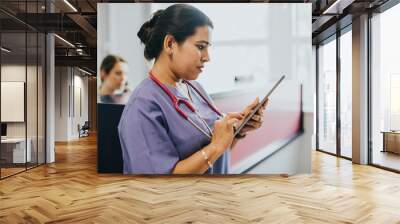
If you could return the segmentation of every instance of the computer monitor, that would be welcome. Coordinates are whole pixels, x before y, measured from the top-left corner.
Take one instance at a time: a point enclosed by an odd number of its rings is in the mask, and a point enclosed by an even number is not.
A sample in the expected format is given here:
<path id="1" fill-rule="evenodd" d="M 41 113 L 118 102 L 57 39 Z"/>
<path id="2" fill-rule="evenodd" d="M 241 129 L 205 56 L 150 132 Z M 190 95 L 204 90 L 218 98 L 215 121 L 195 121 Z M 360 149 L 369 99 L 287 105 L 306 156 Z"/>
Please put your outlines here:
<path id="1" fill-rule="evenodd" d="M 7 124 L 5 123 L 1 123 L 1 134 L 2 138 L 3 136 L 7 136 Z"/>

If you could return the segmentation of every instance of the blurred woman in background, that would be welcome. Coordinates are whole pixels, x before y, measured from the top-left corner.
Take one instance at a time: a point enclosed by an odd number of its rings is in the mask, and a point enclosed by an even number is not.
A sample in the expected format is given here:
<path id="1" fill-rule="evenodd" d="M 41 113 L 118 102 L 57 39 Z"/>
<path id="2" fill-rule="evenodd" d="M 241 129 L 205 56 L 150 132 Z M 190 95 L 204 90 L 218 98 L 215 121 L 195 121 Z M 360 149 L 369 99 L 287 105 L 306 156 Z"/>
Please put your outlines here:
<path id="1" fill-rule="evenodd" d="M 100 67 L 100 74 L 101 84 L 99 89 L 100 103 L 106 103 L 125 104 L 129 97 L 130 93 L 129 89 L 127 88 L 126 75 L 127 69 L 127 65 L 125 61 L 121 57 L 113 55 L 107 55 L 103 60 Z"/>

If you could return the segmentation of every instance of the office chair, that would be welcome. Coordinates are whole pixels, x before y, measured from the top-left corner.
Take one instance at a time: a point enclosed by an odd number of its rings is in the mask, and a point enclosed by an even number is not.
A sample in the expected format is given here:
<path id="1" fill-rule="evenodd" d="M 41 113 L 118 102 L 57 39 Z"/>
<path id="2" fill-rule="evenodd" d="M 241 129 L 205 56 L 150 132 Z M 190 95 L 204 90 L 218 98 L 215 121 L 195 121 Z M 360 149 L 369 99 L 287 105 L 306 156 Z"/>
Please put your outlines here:
<path id="1" fill-rule="evenodd" d="M 85 123 L 80 127 L 79 123 L 78 126 L 79 138 L 82 137 L 87 137 L 89 135 L 89 131 L 90 127 L 89 121 L 85 121 Z"/>

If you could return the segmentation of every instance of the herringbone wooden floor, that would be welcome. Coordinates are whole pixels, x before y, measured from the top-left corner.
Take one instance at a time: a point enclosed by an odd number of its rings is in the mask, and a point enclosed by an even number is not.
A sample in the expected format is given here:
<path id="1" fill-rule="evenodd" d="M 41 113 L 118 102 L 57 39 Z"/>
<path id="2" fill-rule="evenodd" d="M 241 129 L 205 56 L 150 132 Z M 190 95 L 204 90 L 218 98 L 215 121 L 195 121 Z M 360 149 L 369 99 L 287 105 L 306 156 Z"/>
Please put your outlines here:
<path id="1" fill-rule="evenodd" d="M 99 175 L 96 171 L 96 139 L 92 137 L 67 144 L 57 144 L 56 163 L 40 167 L 7 179 L 0 181 L 0 223 L 179 223 L 374 223 L 400 223 L 400 175 L 367 166 L 353 165 L 348 161 L 317 152 L 313 153 L 313 171 L 312 175 L 278 176 L 270 176 L 186 177 L 140 177 L 117 175 Z"/>

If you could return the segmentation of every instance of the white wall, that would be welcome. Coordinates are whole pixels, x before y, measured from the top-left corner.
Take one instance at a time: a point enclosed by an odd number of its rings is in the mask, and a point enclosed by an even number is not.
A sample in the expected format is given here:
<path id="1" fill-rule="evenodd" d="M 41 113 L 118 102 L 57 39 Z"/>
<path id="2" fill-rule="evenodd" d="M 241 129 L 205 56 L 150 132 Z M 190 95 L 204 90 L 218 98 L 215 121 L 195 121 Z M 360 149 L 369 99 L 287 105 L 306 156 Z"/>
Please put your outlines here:
<path id="1" fill-rule="evenodd" d="M 150 4 L 137 3 L 133 4 L 129 3 L 125 4 L 120 3 L 116 4 L 98 3 L 97 6 L 98 11 L 97 40 L 97 57 L 98 71 L 103 58 L 108 55 L 113 54 L 122 57 L 127 63 L 129 67 L 127 74 L 126 73 L 128 86 L 132 91 L 147 75 L 147 71 L 148 71 L 144 57 L 144 46 L 140 44 L 140 40 L 137 36 L 140 26 L 149 19 L 150 9 Z M 98 77 L 98 86 L 100 86 L 101 81 Z"/>
<path id="2" fill-rule="evenodd" d="M 305 173 L 311 173 L 311 152 L 313 149 L 312 142 L 313 144 L 314 122 L 314 113 L 304 113 L 304 133 L 287 145 L 247 172 L 249 174 L 289 174 L 289 175 Z"/>
<path id="3" fill-rule="evenodd" d="M 78 124 L 83 125 L 88 119 L 88 78 L 81 72 L 75 68 L 67 67 L 56 67 L 55 90 L 55 141 L 67 141 L 78 138 Z M 80 108 L 82 111 L 80 114 Z"/>
<path id="4" fill-rule="evenodd" d="M 36 123 L 37 119 L 36 110 L 37 105 L 36 88 L 36 82 L 38 82 L 29 76 L 32 74 L 36 74 L 36 67 L 14 64 L 7 65 L 1 65 L 1 80 L 14 82 L 14 81 L 27 83 L 25 79 L 26 77 L 26 72 L 28 72 L 28 83 L 27 94 L 27 122 L 7 122 L 8 124 L 7 131 L 8 137 L 25 137 L 25 129 L 26 123 L 28 126 L 28 138 L 33 131 L 36 135 Z M 8 110 L 11 108 L 1 108 L 1 110 Z M 26 109 L 23 106 L 22 110 Z"/>
<path id="5" fill-rule="evenodd" d="M 192 4 L 210 17 L 214 25 L 211 36 L 210 62 L 206 63 L 205 70 L 198 79 L 210 94 L 243 87 L 234 81 L 235 76 L 249 77 L 253 76 L 253 85 L 277 80 L 283 73 L 289 78 L 305 85 L 304 103 L 307 108 L 312 108 L 313 104 L 312 97 L 315 84 L 309 81 L 312 67 L 311 44 L 311 4 L 260 4 L 232 4 L 226 3 L 220 4 L 216 3 L 208 4 Z M 143 48 L 137 35 L 141 25 L 151 17 L 151 13 L 159 9 L 164 9 L 172 3 L 157 3 L 115 4 L 106 3 L 98 5 L 98 67 L 102 60 L 108 53 L 120 55 L 127 60 L 130 70 L 127 75 L 131 90 L 146 76 L 149 63 L 145 61 L 143 54 Z M 129 21 L 128 27 L 124 21 Z"/>
<path id="6" fill-rule="evenodd" d="M 72 91 L 74 102 L 70 104 L 75 106 L 72 109 L 73 113 L 72 114 L 71 125 L 72 129 L 71 130 L 71 134 L 73 138 L 77 138 L 79 134 L 77 129 L 78 123 L 81 127 L 83 125 L 85 121 L 88 121 L 88 77 L 86 76 L 84 77 L 80 75 L 84 73 L 76 74 L 75 72 L 74 79 L 74 90 L 73 93 Z"/>
<path id="7" fill-rule="evenodd" d="M 1 68 L 1 81 L 11 81 L 26 82 L 25 75 L 26 77 L 26 69 L 31 70 L 32 68 L 30 67 L 26 68 L 25 65 L 14 64 L 10 64 L 8 65 L 2 65 Z M 14 138 L 12 137 L 20 138 L 24 138 L 26 134 L 26 122 L 8 122 L 7 125 L 7 137 Z M 1 108 L 1 110 L 8 110 L 8 108 Z"/>
<path id="8" fill-rule="evenodd" d="M 55 70 L 55 114 L 54 112 L 55 118 L 55 141 L 66 141 L 68 138 L 68 127 L 67 123 L 68 111 L 68 101 L 69 97 L 68 94 L 68 87 L 69 83 L 68 68 L 66 67 L 56 67 Z"/>

